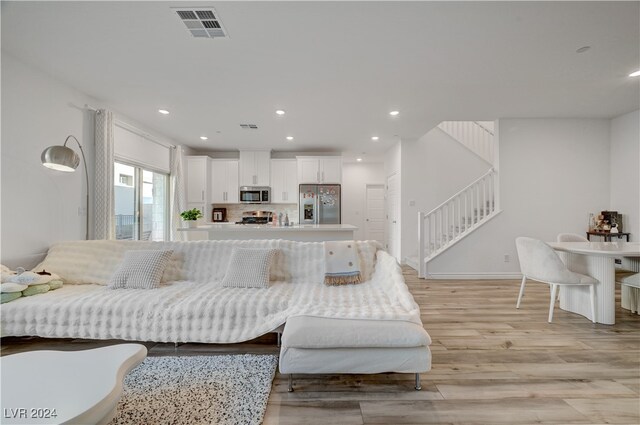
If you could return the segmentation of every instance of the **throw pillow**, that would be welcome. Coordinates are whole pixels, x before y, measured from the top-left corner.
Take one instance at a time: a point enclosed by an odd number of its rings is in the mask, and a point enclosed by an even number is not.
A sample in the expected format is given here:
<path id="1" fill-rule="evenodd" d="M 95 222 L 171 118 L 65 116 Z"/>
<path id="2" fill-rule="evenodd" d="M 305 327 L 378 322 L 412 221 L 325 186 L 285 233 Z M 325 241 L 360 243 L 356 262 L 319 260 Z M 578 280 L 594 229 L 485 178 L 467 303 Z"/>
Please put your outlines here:
<path id="1" fill-rule="evenodd" d="M 50 286 L 47 284 L 39 284 L 37 285 L 31 285 L 26 289 L 22 292 L 22 296 L 26 296 L 25 297 L 34 295 L 41 294 L 48 292 L 50 290 Z"/>
<path id="2" fill-rule="evenodd" d="M 10 282 L 6 282 L 8 283 L 4 283 L 0 284 L 0 292 L 3 293 L 8 293 L 21 292 L 29 287 L 28 286 L 28 285 Z"/>
<path id="3" fill-rule="evenodd" d="M 278 251 L 274 249 L 247 248 L 234 248 L 232 252 L 227 270 L 222 282 L 222 287 L 251 288 L 267 288 L 269 285 L 270 269 L 272 261 Z"/>
<path id="4" fill-rule="evenodd" d="M 12 301 L 21 297 L 23 293 L 19 292 L 12 292 L 10 293 L 1 293 L 0 296 L 0 303 L 4 303 Z"/>
<path id="5" fill-rule="evenodd" d="M 159 286 L 164 270 L 172 255 L 173 251 L 171 250 L 162 251 L 158 250 L 135 250 L 131 251 L 126 251 L 122 262 L 110 280 L 108 286 L 112 289 L 130 288 L 131 289 L 154 289 Z"/>

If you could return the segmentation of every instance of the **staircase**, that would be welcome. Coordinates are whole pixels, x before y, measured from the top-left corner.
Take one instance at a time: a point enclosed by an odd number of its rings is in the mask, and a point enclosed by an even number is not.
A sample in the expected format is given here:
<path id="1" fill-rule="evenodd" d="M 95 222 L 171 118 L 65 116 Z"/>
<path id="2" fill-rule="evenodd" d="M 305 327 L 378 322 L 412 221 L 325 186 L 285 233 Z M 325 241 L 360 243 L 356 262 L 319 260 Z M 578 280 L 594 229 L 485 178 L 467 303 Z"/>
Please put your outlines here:
<path id="1" fill-rule="evenodd" d="M 441 123 L 438 127 L 470 150 L 492 166 L 487 172 L 432 210 L 426 213 L 418 212 L 418 258 L 408 263 L 417 269 L 420 278 L 429 278 L 428 267 L 429 262 L 447 250 L 500 213 L 499 202 L 499 184 L 497 167 L 493 158 L 497 158 L 492 123 L 486 123 L 474 121 L 447 121 Z"/>
<path id="2" fill-rule="evenodd" d="M 472 121 L 443 121 L 437 126 L 439 128 L 488 163 L 494 165 L 494 135 L 492 122 Z"/>

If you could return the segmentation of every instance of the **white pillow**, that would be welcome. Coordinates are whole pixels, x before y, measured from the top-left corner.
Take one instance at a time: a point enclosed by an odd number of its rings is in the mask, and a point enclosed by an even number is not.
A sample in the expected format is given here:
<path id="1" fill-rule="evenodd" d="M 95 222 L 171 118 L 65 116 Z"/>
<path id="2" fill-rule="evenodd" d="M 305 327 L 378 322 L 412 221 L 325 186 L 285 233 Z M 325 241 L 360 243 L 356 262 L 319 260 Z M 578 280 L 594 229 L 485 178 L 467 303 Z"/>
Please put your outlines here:
<path id="1" fill-rule="evenodd" d="M 270 271 L 271 263 L 277 252 L 277 249 L 245 248 L 233 248 L 231 256 L 227 270 L 222 282 L 222 287 L 253 288 L 268 288 L 269 284 Z"/>
<path id="2" fill-rule="evenodd" d="M 154 289 L 159 286 L 164 270 L 172 255 L 172 250 L 134 250 L 125 252 L 123 260 L 109 281 L 108 286 L 113 289 L 127 288 L 140 289 Z"/>

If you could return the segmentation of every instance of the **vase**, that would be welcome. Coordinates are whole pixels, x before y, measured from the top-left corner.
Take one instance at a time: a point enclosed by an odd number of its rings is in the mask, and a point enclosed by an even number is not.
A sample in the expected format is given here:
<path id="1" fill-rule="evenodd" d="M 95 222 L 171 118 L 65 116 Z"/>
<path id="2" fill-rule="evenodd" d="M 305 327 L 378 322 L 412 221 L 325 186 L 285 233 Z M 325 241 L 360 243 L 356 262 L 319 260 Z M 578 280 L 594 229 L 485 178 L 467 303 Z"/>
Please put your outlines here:
<path id="1" fill-rule="evenodd" d="M 188 228 L 196 228 L 197 226 L 197 222 L 194 220 L 188 220 L 186 221 L 185 221 Z"/>

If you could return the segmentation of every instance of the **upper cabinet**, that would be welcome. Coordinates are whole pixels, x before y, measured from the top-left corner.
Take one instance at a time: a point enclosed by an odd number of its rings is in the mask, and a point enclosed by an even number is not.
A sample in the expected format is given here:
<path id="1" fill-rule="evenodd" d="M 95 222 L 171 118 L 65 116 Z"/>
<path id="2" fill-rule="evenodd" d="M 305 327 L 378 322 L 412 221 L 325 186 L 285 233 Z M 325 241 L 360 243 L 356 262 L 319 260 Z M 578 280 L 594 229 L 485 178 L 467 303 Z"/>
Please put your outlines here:
<path id="1" fill-rule="evenodd" d="M 234 159 L 215 159 L 211 161 L 211 202 L 216 204 L 229 203 L 239 203 L 239 161 Z"/>
<path id="2" fill-rule="evenodd" d="M 293 159 L 271 159 L 271 191 L 272 203 L 298 203 L 298 197 L 297 161 Z"/>
<path id="3" fill-rule="evenodd" d="M 341 184 L 342 180 L 342 157 L 307 157 L 297 156 L 298 184 Z"/>
<path id="4" fill-rule="evenodd" d="M 187 156 L 186 159 L 187 171 L 186 175 L 187 199 L 187 203 L 208 203 L 209 193 L 209 182 L 210 178 L 209 169 L 210 171 L 209 164 L 210 158 L 207 156 Z"/>
<path id="5" fill-rule="evenodd" d="M 240 151 L 239 170 L 239 186 L 270 186 L 270 151 Z"/>

